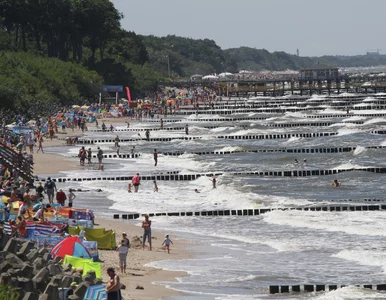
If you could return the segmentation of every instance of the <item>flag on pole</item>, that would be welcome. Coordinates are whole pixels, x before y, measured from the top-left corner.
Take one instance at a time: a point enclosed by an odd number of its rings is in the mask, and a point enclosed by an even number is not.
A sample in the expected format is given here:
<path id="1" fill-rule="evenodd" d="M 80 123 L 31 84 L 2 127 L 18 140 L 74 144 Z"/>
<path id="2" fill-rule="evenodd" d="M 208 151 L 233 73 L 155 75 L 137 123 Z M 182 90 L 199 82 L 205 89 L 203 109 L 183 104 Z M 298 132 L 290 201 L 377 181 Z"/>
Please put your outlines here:
<path id="1" fill-rule="evenodd" d="M 131 95 L 129 87 L 126 87 L 127 96 L 129 103 L 132 102 Z"/>

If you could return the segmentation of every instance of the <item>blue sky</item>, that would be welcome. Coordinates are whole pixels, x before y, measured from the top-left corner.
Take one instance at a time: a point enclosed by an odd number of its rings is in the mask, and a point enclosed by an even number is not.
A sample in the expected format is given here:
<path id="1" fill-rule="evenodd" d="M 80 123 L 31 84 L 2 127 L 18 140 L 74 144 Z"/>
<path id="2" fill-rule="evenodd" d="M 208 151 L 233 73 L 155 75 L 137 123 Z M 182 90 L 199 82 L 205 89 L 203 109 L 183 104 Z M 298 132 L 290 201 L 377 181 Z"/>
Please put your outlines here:
<path id="1" fill-rule="evenodd" d="M 384 15 L 386 10 L 386 0 L 334 0 L 317 1 L 313 0 L 200 0 L 144 0 L 140 1 L 120 0 L 112 0 L 118 10 L 123 13 L 125 17 L 122 21 L 122 28 L 145 35 L 165 36 L 169 34 L 197 39 L 207 38 L 212 39 L 223 49 L 245 46 L 271 51 L 283 51 L 295 54 L 298 48 L 301 56 L 340 55 L 349 55 L 364 54 L 368 51 L 381 49 L 380 53 L 386 53 L 386 19 Z"/>

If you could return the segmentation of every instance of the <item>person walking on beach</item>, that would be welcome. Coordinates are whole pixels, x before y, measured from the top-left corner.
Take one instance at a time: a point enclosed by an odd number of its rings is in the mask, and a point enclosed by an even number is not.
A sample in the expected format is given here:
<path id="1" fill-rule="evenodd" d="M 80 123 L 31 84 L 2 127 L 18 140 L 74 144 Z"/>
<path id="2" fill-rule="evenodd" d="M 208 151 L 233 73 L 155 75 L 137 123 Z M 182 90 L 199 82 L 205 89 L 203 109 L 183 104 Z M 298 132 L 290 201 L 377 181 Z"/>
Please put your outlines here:
<path id="1" fill-rule="evenodd" d="M 116 250 L 118 253 L 119 258 L 120 270 L 122 274 L 126 274 L 126 268 L 128 251 L 128 247 L 124 239 L 122 239 L 120 244 L 117 248 Z"/>
<path id="2" fill-rule="evenodd" d="M 87 156 L 88 164 L 91 164 L 92 156 L 92 151 L 90 147 L 87 151 Z"/>
<path id="3" fill-rule="evenodd" d="M 61 206 L 65 206 L 65 201 L 67 200 L 67 196 L 66 195 L 63 191 L 64 190 L 60 189 L 59 190 L 56 195 L 56 199 L 57 203 L 61 205 Z"/>
<path id="4" fill-rule="evenodd" d="M 167 249 L 169 255 L 170 253 L 170 243 L 172 244 L 174 243 L 170 240 L 169 235 L 165 235 L 165 238 L 162 244 L 162 247 L 164 244 L 166 249 Z"/>
<path id="5" fill-rule="evenodd" d="M 134 192 L 138 192 L 139 187 L 140 183 L 140 177 L 138 172 L 132 179 L 132 183 L 134 187 Z"/>
<path id="6" fill-rule="evenodd" d="M 118 135 L 117 134 L 114 140 L 115 142 L 115 148 L 118 148 L 119 146 L 119 142 L 120 140 Z"/>
<path id="7" fill-rule="evenodd" d="M 102 164 L 103 157 L 103 153 L 102 148 L 101 150 L 99 146 L 97 149 L 98 149 L 97 156 L 99 165 L 100 164 Z"/>
<path id="8" fill-rule="evenodd" d="M 107 282 L 105 290 L 107 294 L 107 300 L 121 300 L 120 284 L 120 280 L 119 276 L 115 273 L 115 269 L 111 267 L 110 266 L 107 270 L 107 275 L 108 273 L 109 278 L 108 282 Z"/>
<path id="9" fill-rule="evenodd" d="M 158 160 L 158 153 L 156 149 L 154 149 L 154 153 L 153 154 L 154 158 L 154 162 L 155 162 L 154 166 L 157 166 Z"/>
<path id="10" fill-rule="evenodd" d="M 84 147 L 82 147 L 79 153 L 80 162 L 80 166 L 84 166 L 84 165 L 87 155 L 86 151 Z"/>
<path id="11" fill-rule="evenodd" d="M 43 148 L 43 138 L 41 135 L 38 141 L 38 148 L 37 153 L 38 153 L 40 149 L 42 153 L 44 153 Z"/>
<path id="12" fill-rule="evenodd" d="M 142 224 L 142 228 L 144 229 L 143 236 L 143 244 L 142 242 L 143 250 L 144 250 L 146 239 L 147 237 L 149 244 L 149 248 L 150 252 L 152 249 L 151 232 L 151 220 L 149 220 L 149 216 L 147 215 L 145 215 Z"/>
<path id="13" fill-rule="evenodd" d="M 39 201 L 43 201 L 44 197 L 43 192 L 44 192 L 44 188 L 42 186 L 41 182 L 38 182 L 37 185 L 36 190 L 37 196 L 37 200 Z"/>
<path id="14" fill-rule="evenodd" d="M 57 191 L 56 185 L 54 181 L 52 181 L 50 177 L 48 177 L 46 182 L 44 186 L 45 193 L 47 194 L 49 203 L 51 204 L 53 203 L 54 193 L 54 192 L 58 192 Z"/>
<path id="15" fill-rule="evenodd" d="M 68 206 L 71 207 L 73 206 L 73 201 L 76 197 L 76 195 L 74 194 L 72 189 L 70 187 L 69 192 L 67 197 L 68 199 Z"/>

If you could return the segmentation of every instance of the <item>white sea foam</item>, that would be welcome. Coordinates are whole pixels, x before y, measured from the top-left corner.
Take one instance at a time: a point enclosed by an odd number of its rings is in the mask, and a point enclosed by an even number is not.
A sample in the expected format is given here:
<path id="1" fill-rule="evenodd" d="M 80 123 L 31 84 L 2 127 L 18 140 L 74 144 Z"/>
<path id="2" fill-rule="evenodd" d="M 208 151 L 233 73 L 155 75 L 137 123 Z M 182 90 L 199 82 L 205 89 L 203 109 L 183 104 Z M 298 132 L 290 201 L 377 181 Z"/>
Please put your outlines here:
<path id="1" fill-rule="evenodd" d="M 341 251 L 338 253 L 333 255 L 333 257 L 336 257 L 355 262 L 363 265 L 374 266 L 382 266 L 383 272 L 386 273 L 386 255 L 383 250 L 379 250 L 377 251 L 373 249 L 368 249 L 370 250 L 345 250 Z"/>
<path id="2" fill-rule="evenodd" d="M 338 129 L 338 134 L 337 134 L 338 136 L 349 135 L 359 133 L 362 131 L 357 129 L 344 128 L 340 128 L 342 129 Z"/>
<path id="3" fill-rule="evenodd" d="M 219 152 L 232 151 L 242 151 L 244 150 L 243 147 L 235 146 L 226 146 L 228 147 L 224 147 L 220 149 L 216 149 L 215 152 Z"/>
<path id="4" fill-rule="evenodd" d="M 288 139 L 285 143 L 291 143 L 300 141 L 302 139 L 299 137 L 292 137 Z"/>
<path id="5" fill-rule="evenodd" d="M 356 165 L 358 164 L 353 164 L 353 163 L 349 161 L 349 162 L 344 163 L 340 164 L 337 166 L 331 169 L 333 169 L 337 170 L 341 169 L 345 170 L 346 169 L 357 169 L 366 168 L 366 166 Z"/>
<path id="6" fill-rule="evenodd" d="M 362 121 L 367 119 L 366 117 L 358 116 L 351 116 L 353 117 L 346 118 L 341 121 L 344 122 L 349 122 Z"/>
<path id="7" fill-rule="evenodd" d="M 366 152 L 367 150 L 365 147 L 361 146 L 357 146 L 353 153 L 354 156 L 356 156 Z"/>
<path id="8" fill-rule="evenodd" d="M 364 122 L 364 125 L 370 125 L 375 124 L 382 125 L 386 125 L 386 119 L 384 118 L 374 118 Z"/>
<path id="9" fill-rule="evenodd" d="M 384 237 L 386 234 L 383 230 L 385 218 L 381 213 L 374 214 L 373 212 L 369 213 L 363 212 L 357 213 L 353 212 L 343 218 L 342 217 L 341 213 L 306 211 L 300 214 L 293 211 L 274 211 L 263 215 L 264 221 L 273 224 L 297 227 L 301 228 L 302 227 L 331 232 L 342 232 L 353 235 L 358 235 L 379 236 Z M 358 214 L 361 214 L 361 222 L 358 222 Z"/>
<path id="10" fill-rule="evenodd" d="M 347 287 L 339 288 L 339 289 L 331 291 L 326 292 L 319 295 L 315 295 L 315 300 L 349 300 L 347 299 L 354 300 L 362 300 L 367 299 L 365 300 L 376 299 L 385 299 L 385 297 L 384 293 L 381 293 L 367 289 L 365 289 L 358 287 L 353 286 L 349 286 Z"/>
<path id="11" fill-rule="evenodd" d="M 216 133 L 225 131 L 231 129 L 235 128 L 233 127 L 217 127 L 219 128 L 214 128 L 210 129 L 211 132 Z"/>

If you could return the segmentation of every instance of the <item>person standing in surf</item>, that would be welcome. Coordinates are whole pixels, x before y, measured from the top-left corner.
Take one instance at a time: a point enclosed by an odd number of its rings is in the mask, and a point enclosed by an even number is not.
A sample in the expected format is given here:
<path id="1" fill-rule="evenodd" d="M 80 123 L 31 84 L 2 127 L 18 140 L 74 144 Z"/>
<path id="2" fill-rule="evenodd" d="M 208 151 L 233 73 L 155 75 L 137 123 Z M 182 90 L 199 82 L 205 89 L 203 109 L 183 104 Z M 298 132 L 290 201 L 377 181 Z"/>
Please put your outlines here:
<path id="1" fill-rule="evenodd" d="M 153 154 L 154 158 L 154 162 L 155 162 L 154 166 L 157 166 L 158 160 L 158 153 L 156 149 L 154 149 L 154 153 Z"/>
<path id="2" fill-rule="evenodd" d="M 217 188 L 216 187 L 216 177 L 213 175 L 212 179 L 209 179 L 212 181 L 213 189 Z"/>
<path id="3" fill-rule="evenodd" d="M 139 187 L 140 183 L 140 177 L 138 172 L 132 179 L 132 183 L 134 187 L 134 192 L 138 192 Z"/>

